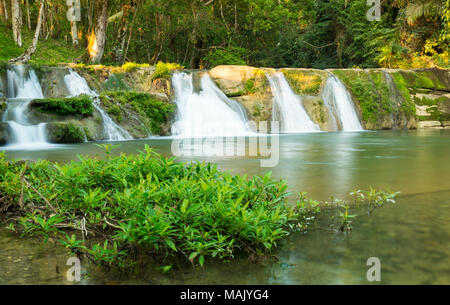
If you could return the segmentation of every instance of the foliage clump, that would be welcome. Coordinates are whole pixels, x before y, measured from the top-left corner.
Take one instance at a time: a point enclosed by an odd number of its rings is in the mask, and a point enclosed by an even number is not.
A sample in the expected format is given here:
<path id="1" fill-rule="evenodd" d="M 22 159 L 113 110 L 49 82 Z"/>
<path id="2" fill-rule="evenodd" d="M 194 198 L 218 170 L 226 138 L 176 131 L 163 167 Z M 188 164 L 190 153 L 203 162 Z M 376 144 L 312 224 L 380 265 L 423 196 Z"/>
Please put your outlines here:
<path id="1" fill-rule="evenodd" d="M 31 105 L 31 106 L 36 108 L 40 111 L 61 115 L 77 115 L 88 116 L 92 115 L 94 108 L 92 103 L 92 98 L 86 95 L 81 95 L 76 97 L 64 98 L 42 99 L 34 100 Z"/>
<path id="2" fill-rule="evenodd" d="M 105 145 L 107 156 L 105 160 L 80 156 L 78 160 L 63 165 L 46 161 L 31 163 L 9 161 L 0 153 L 0 190 L 2 194 L 1 211 L 15 216 L 9 218 L 10 228 L 24 235 L 37 235 L 54 238 L 76 253 L 84 254 L 94 262 L 106 265 L 124 266 L 139 254 L 149 255 L 162 264 L 170 264 L 173 257 L 182 257 L 194 264 L 203 265 L 207 258 L 229 261 L 240 250 L 260 256 L 274 249 L 282 238 L 295 231 L 307 229 L 319 211 L 318 203 L 303 197 L 294 205 L 287 204 L 287 183 L 271 179 L 271 173 L 251 178 L 236 176 L 218 170 L 214 165 L 202 163 L 176 163 L 174 158 L 166 159 L 154 153 L 147 145 L 144 151 L 134 155 L 121 154 L 114 158 L 110 153 L 111 146 Z"/>
<path id="3" fill-rule="evenodd" d="M 180 65 L 175 63 L 165 63 L 160 61 L 156 64 L 156 68 L 152 76 L 153 81 L 154 80 L 159 78 L 168 79 L 169 79 L 172 71 L 181 69 L 184 68 Z"/>

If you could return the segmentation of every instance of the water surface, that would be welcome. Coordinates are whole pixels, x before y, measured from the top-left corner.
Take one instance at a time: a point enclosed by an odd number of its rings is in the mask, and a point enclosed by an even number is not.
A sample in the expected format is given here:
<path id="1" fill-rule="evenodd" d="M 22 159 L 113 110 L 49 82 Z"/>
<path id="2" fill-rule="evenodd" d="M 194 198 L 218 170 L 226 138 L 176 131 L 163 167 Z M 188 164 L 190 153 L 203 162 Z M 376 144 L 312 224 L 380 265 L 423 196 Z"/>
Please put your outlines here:
<path id="1" fill-rule="evenodd" d="M 135 274 L 120 274 L 109 272 L 87 265 L 84 270 L 88 274 L 81 283 L 200 284 L 366 284 L 367 259 L 374 256 L 381 258 L 382 284 L 450 284 L 450 246 L 449 242 L 450 224 L 450 180 L 447 176 L 450 171 L 450 130 L 419 130 L 415 131 L 358 132 L 352 133 L 322 133 L 291 135 L 281 135 L 280 140 L 280 160 L 277 166 L 270 169 L 275 177 L 287 180 L 291 192 L 306 191 L 310 197 L 325 200 L 332 195 L 343 199 L 352 188 L 367 189 L 371 186 L 403 192 L 395 205 L 383 207 L 370 216 L 355 218 L 353 232 L 349 235 L 332 233 L 324 229 L 330 221 L 325 214 L 320 221 L 322 229 L 313 230 L 305 234 L 294 234 L 283 242 L 274 254 L 280 258 L 278 262 L 259 264 L 252 263 L 244 256 L 226 264 L 210 262 L 203 268 L 194 269 L 186 265 L 168 274 L 161 274 L 150 264 Z M 0 284 L 19 283 L 67 284 L 63 273 L 66 269 L 65 260 L 69 257 L 65 250 L 51 243 L 44 244 L 32 239 L 21 239 L 6 230 L 0 230 Z M 72 145 L 57 145 L 45 150 L 6 150 L 6 157 L 31 160 L 44 159 L 61 162 L 76 159 L 76 154 L 86 154 L 103 157 L 102 149 L 92 143 Z M 260 167 L 260 157 L 195 157 L 178 159 L 184 161 L 199 159 L 217 163 L 220 168 L 236 174 L 263 174 L 269 169 Z M 147 144 L 166 157 L 171 155 L 171 139 L 158 138 L 149 140 L 122 142 L 116 152 L 135 153 Z"/>

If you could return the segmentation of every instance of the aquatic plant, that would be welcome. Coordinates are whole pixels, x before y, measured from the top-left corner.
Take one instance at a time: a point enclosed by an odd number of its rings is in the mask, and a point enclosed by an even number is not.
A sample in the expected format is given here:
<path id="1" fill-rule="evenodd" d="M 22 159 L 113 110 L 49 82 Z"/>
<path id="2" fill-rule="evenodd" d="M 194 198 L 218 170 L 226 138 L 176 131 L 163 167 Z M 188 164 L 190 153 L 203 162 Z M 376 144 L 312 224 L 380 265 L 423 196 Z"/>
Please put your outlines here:
<path id="1" fill-rule="evenodd" d="M 263 255 L 274 249 L 282 238 L 295 231 L 307 229 L 319 211 L 318 203 L 301 195 L 296 205 L 288 205 L 286 182 L 274 180 L 270 172 L 263 176 L 247 177 L 236 176 L 217 170 L 216 166 L 206 163 L 176 163 L 174 158 L 167 159 L 153 152 L 149 147 L 135 155 L 121 154 L 114 158 L 111 153 L 112 146 L 105 145 L 106 159 L 78 156 L 79 161 L 73 161 L 64 165 L 46 161 L 39 161 L 32 163 L 8 160 L 0 153 L 0 212 L 6 215 L 11 229 L 25 236 L 37 235 L 57 240 L 72 251 L 102 265 L 123 267 L 133 262 L 138 255 L 152 256 L 161 265 L 170 266 L 173 258 L 182 257 L 196 265 L 203 265 L 206 259 L 230 260 L 239 250 L 255 255 Z"/>

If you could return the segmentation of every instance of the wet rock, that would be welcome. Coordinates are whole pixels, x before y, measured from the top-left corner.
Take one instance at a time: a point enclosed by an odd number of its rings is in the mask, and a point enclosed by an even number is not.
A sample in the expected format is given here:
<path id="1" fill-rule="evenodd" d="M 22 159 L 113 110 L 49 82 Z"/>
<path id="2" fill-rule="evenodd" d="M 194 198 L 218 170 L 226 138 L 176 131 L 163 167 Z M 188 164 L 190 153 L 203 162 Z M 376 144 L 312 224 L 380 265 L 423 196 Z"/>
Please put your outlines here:
<path id="1" fill-rule="evenodd" d="M 0 123 L 0 145 L 4 145 L 8 142 L 9 138 L 9 127 L 7 123 L 1 122 Z"/>
<path id="2" fill-rule="evenodd" d="M 68 74 L 68 67 L 42 67 L 39 69 L 39 73 L 42 90 L 44 97 L 49 98 L 60 98 L 65 97 L 70 95 L 70 94 L 65 84 L 64 80 L 64 76 Z"/>

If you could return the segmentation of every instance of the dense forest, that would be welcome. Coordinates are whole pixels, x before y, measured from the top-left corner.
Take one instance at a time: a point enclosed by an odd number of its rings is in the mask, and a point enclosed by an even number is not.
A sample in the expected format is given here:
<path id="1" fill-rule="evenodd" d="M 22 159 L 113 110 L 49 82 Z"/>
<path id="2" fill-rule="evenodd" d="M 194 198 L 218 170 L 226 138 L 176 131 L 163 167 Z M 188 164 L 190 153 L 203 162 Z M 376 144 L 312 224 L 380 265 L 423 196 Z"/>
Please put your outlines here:
<path id="1" fill-rule="evenodd" d="M 372 67 L 411 68 L 429 66 L 448 67 L 450 13 L 449 0 L 381 0 L 381 17 L 379 21 L 368 21 L 367 12 L 376 1 L 356 0 L 115 0 L 0 0 L 0 60 L 8 60 L 22 54 L 16 61 L 27 61 L 45 48 L 52 50 L 59 49 L 62 55 L 59 61 L 72 61 L 120 65 L 126 62 L 155 64 L 159 61 L 177 63 L 188 68 L 207 68 L 222 64 L 236 64 L 273 67 L 308 67 L 319 68 L 342 67 Z M 41 56 L 44 61 L 51 61 L 52 54 Z"/>

